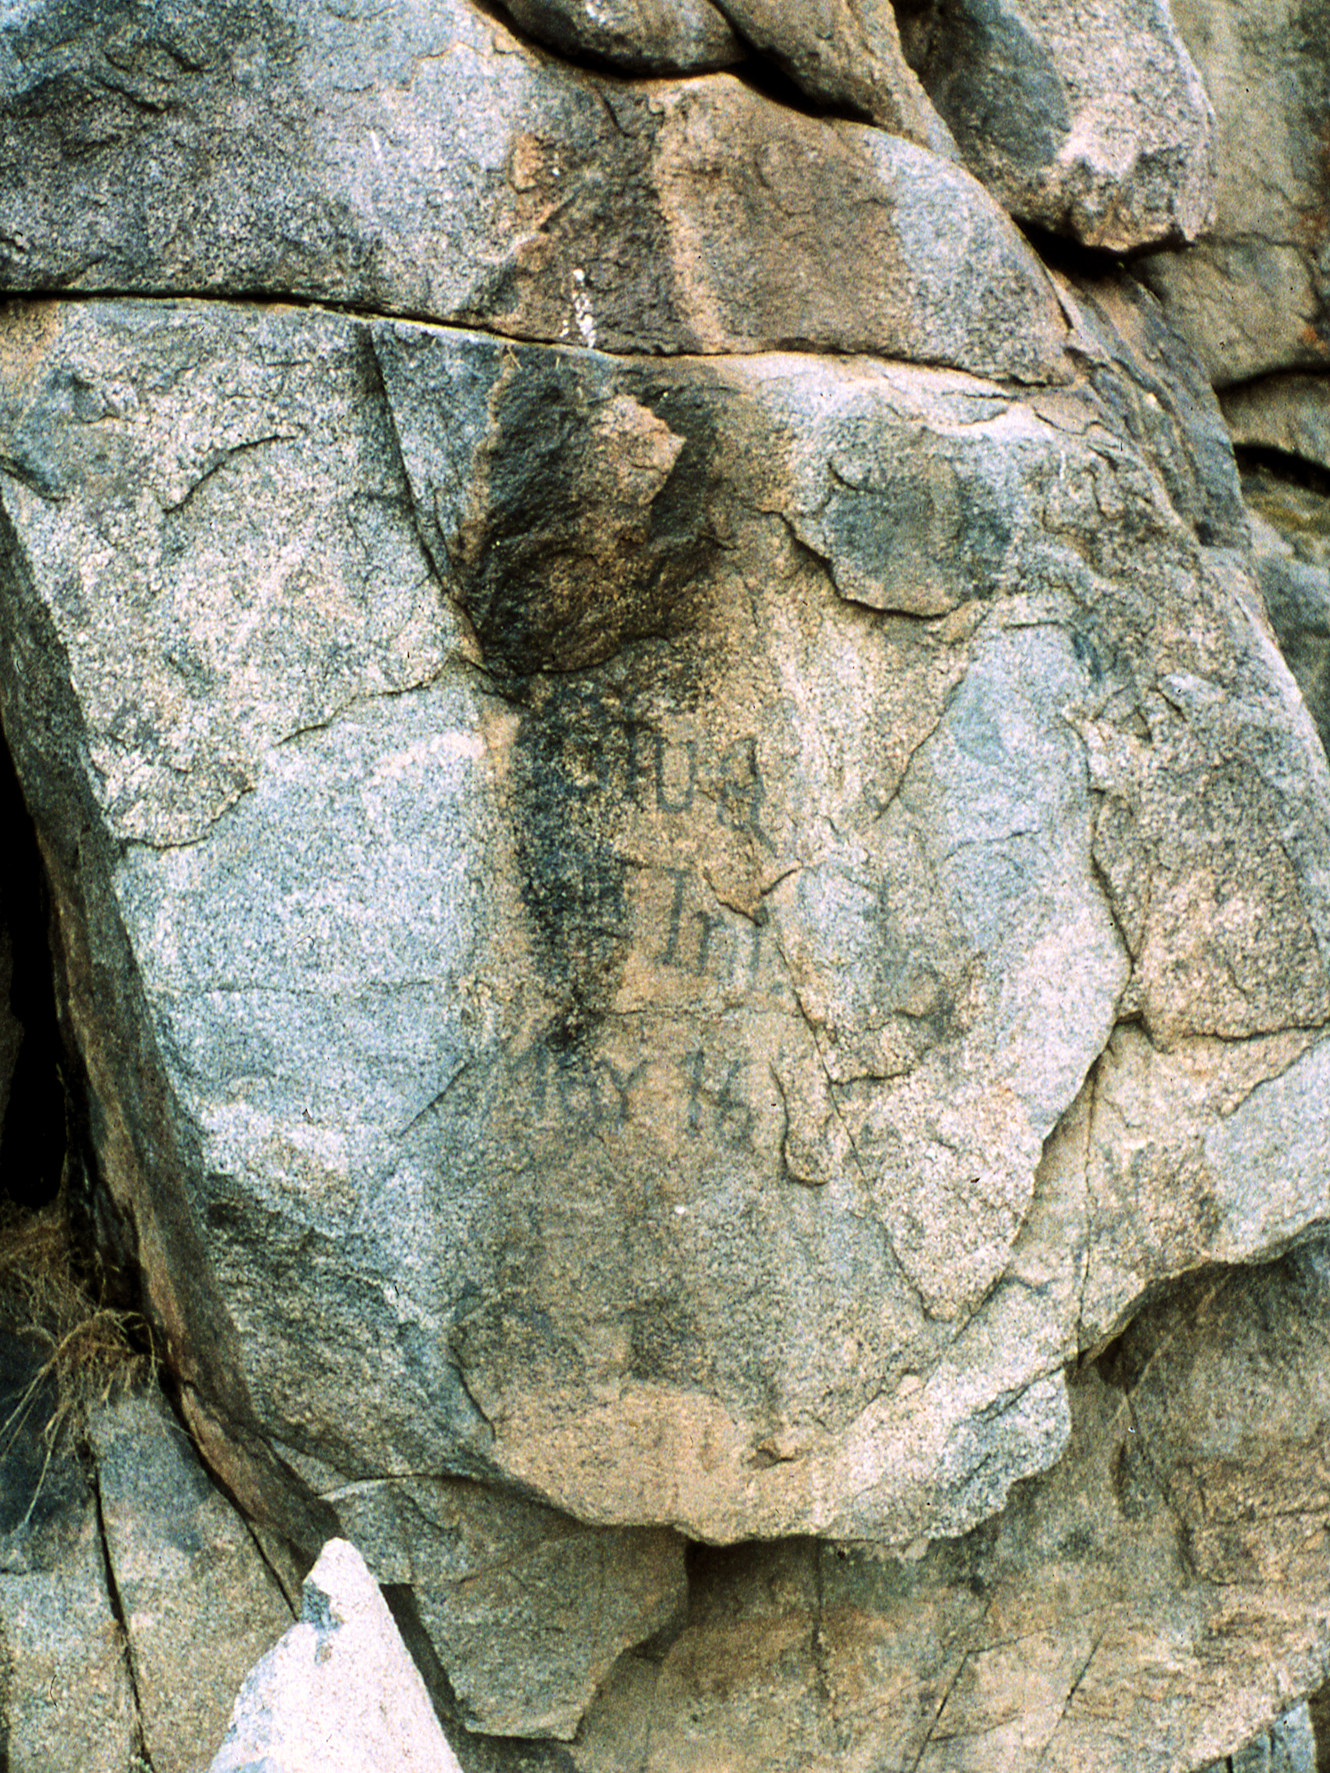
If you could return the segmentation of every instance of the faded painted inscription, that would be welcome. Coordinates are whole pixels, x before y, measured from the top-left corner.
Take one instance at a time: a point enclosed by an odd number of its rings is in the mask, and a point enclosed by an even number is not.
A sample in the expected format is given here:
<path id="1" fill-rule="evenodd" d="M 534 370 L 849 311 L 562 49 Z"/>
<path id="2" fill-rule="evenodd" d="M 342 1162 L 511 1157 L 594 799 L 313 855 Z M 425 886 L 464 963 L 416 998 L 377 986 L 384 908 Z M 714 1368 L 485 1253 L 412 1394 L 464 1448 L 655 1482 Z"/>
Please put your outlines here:
<path id="1" fill-rule="evenodd" d="M 539 1040 L 507 1057 L 501 1080 L 489 1094 L 489 1107 L 504 1099 L 521 1107 L 537 1124 L 554 1125 L 588 1135 L 610 1134 L 628 1125 L 640 1100 L 652 1061 L 645 1059 L 622 1065 L 602 1053 L 557 1048 Z M 677 1059 L 657 1059 L 672 1075 L 673 1085 L 665 1099 L 677 1104 L 683 1131 L 689 1138 L 711 1137 L 737 1148 L 751 1148 L 758 1115 L 745 1089 L 745 1075 L 751 1062 L 730 1052 L 713 1053 L 699 1046 Z"/>
<path id="2" fill-rule="evenodd" d="M 718 906 L 687 906 L 698 890 L 695 876 L 689 870 L 669 869 L 661 872 L 670 885 L 668 905 L 663 921 L 663 939 L 654 957 L 660 965 L 727 982 L 736 990 L 753 991 L 758 985 L 763 956 L 764 928 L 758 922 L 747 922 Z"/>
<path id="3" fill-rule="evenodd" d="M 577 756 L 564 758 L 569 773 L 609 800 L 624 800 L 641 813 L 696 814 L 699 819 L 713 819 L 726 829 L 753 836 L 769 853 L 776 854 L 776 842 L 770 831 L 768 790 L 754 737 L 739 737 L 717 750 L 694 738 L 673 738 L 645 725 L 626 725 L 599 744 L 583 743 Z"/>
<path id="4" fill-rule="evenodd" d="M 622 1068 L 603 1054 L 591 1056 L 581 1049 L 557 1049 L 540 1040 L 509 1059 L 507 1070 L 510 1084 L 516 1086 L 539 1120 L 553 1119 L 588 1130 L 621 1127 L 629 1120 L 631 1096 L 646 1074 L 647 1060 Z"/>
<path id="5" fill-rule="evenodd" d="M 788 975 L 771 928 L 719 901 L 702 874 L 717 827 L 750 839 L 769 856 L 776 855 L 769 796 L 755 736 L 710 743 L 705 736 L 673 737 L 646 723 L 625 721 L 599 706 L 596 721 L 563 734 L 544 766 L 561 780 L 576 807 L 591 809 L 613 880 L 635 882 L 625 903 L 614 905 L 613 926 L 625 931 L 636 972 L 625 1000 L 632 1010 L 679 1018 L 672 1031 L 657 1034 L 648 1057 L 622 1058 L 624 1036 L 611 1019 L 571 1043 L 542 1037 L 507 1052 L 478 1105 L 484 1115 L 516 1113 L 524 1122 L 604 1139 L 630 1126 L 673 1118 L 672 1136 L 682 1141 L 717 1141 L 734 1149 L 754 1149 L 765 1064 L 751 1057 L 742 1034 L 728 1047 L 707 1031 L 704 1012 L 722 1013 L 748 1002 L 757 1010 L 784 1011 L 792 1007 Z"/>

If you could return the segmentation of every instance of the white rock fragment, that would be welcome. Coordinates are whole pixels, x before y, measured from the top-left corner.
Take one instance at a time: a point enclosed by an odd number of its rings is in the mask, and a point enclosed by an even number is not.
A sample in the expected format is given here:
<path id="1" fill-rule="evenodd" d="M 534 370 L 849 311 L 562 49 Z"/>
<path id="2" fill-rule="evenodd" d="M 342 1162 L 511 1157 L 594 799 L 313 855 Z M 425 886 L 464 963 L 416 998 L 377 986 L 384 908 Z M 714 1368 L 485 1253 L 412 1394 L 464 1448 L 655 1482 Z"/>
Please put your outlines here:
<path id="1" fill-rule="evenodd" d="M 302 1617 L 252 1670 L 237 1698 L 226 1737 L 209 1773 L 382 1773 L 461 1773 L 435 1716 L 422 1681 L 403 1644 L 378 1587 L 359 1552 L 347 1540 L 329 1540 L 304 1585 Z"/>

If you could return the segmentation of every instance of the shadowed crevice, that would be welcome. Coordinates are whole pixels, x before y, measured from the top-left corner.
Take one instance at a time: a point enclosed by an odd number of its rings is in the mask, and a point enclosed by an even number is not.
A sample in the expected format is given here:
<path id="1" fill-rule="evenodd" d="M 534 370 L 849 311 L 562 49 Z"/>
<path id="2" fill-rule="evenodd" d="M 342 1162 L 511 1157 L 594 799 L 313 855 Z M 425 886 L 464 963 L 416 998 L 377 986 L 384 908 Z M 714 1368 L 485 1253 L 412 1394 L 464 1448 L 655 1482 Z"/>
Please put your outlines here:
<path id="1" fill-rule="evenodd" d="M 67 1144 L 65 1073 L 57 1017 L 48 933 L 50 911 L 49 894 L 33 828 L 7 746 L 0 739 L 0 853 L 4 858 L 0 887 L 0 977 L 4 978 L 4 948 L 9 949 L 8 1003 L 0 1002 L 0 1102 L 3 1106 L 3 1130 L 0 1134 L 0 1199 L 31 1211 L 51 1203 L 60 1188 Z"/>

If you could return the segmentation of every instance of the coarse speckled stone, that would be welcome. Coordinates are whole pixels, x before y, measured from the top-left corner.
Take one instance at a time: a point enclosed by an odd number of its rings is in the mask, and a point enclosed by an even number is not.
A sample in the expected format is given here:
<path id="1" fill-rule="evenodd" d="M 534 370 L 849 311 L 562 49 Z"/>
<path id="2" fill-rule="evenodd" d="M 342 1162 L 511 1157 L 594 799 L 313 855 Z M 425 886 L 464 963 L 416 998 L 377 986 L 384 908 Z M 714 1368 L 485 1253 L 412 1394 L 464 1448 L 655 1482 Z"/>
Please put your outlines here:
<path id="1" fill-rule="evenodd" d="M 460 1773 L 459 1765 L 435 1717 L 423 1683 L 400 1638 L 390 1612 L 356 1548 L 343 1539 L 328 1543 L 305 1583 L 301 1618 L 255 1666 L 237 1696 L 227 1733 L 208 1773 L 312 1773 L 312 1769 L 336 1767 L 340 1773 L 380 1773 L 388 1766 L 406 1773 Z"/>
<path id="2" fill-rule="evenodd" d="M 1325 0 L 1263 0 L 1261 5 L 1231 5 L 1225 0 L 1172 0 L 1172 13 L 1214 105 L 1217 208 L 1205 237 L 1183 251 L 1148 255 L 1137 267 L 1162 299 L 1174 325 L 1190 341 L 1217 387 L 1290 370 L 1324 371 L 1330 361 L 1330 10 Z"/>
<path id="3" fill-rule="evenodd" d="M 1032 381 L 1066 379 L 1061 316 L 1039 261 L 986 192 L 964 169 L 879 129 L 797 113 L 724 73 L 676 81 L 629 83 L 556 63 L 464 0 L 345 5 L 331 0 L 175 0 L 171 7 L 51 3 L 0 20 L 0 291 L 94 291 L 299 297 L 480 327 L 517 337 L 649 352 L 869 351 Z"/>
<path id="4" fill-rule="evenodd" d="M 601 1527 L 656 1522 L 715 1540 L 802 1530 L 903 1542 L 969 1527 L 1057 1454 L 1068 1430 L 1061 1364 L 1079 1343 L 1088 1244 L 1115 1275 L 1103 1312 L 1116 1320 L 1177 1258 L 1138 1259 L 1153 1194 L 1103 1244 L 1084 1166 L 1054 1164 L 1045 1150 L 1123 1016 L 1138 1017 L 1161 1050 L 1315 1028 L 1330 1008 L 1320 950 L 1329 908 L 1325 761 L 1235 547 L 1203 549 L 1183 514 L 1222 510 L 1207 414 L 1179 399 L 1147 428 L 1103 397 L 1133 362 L 1099 297 L 1097 382 L 1028 396 L 949 371 L 771 355 L 715 364 L 626 361 L 405 324 L 189 304 L 40 305 L 11 317 L 16 453 L 3 484 L 9 527 L 9 722 L 73 932 L 89 879 L 119 922 L 125 1003 L 142 990 L 155 1046 L 129 1073 L 114 1003 L 74 996 L 69 1010 L 109 1102 L 161 1080 L 206 1271 L 152 1246 L 150 1283 L 179 1338 L 187 1407 L 221 1470 L 252 1471 L 252 1437 L 355 1478 L 438 1470 L 510 1484 Z M 1192 1226 L 1191 1261 L 1261 1254 L 1325 1211 L 1314 1164 L 1261 1180 L 1234 1144 L 1225 1215 Z M 181 1200 L 104 1133 L 104 1170 L 146 1223 Z M 1276 1141 L 1296 1071 L 1261 1095 L 1250 1139 Z M 71 854 L 71 805 L 109 848 Z M 62 402 L 75 374 L 92 423 L 69 425 Z M 1158 1202 L 1177 1197 L 1177 1170 L 1161 1167 Z"/>
<path id="5" fill-rule="evenodd" d="M 905 52 L 976 174 L 1015 216 L 1096 247 L 1122 251 L 1154 243 L 1194 240 L 1213 218 L 1215 199 L 1214 115 L 1205 87 L 1163 0 L 905 0 L 900 8 Z"/>

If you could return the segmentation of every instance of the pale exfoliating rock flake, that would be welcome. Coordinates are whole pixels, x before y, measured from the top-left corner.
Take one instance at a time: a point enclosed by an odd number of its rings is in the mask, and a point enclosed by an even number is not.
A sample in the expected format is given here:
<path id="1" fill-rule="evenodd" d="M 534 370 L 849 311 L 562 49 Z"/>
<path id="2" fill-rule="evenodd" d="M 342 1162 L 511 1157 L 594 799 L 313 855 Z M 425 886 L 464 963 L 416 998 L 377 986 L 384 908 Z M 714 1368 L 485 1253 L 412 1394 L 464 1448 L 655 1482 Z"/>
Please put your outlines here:
<path id="1" fill-rule="evenodd" d="M 500 1736 L 572 1738 L 589 1703 L 624 1651 L 679 1627 L 687 1608 L 684 1540 L 662 1528 L 593 1529 L 547 1508 L 462 1480 L 405 1477 L 329 1485 L 325 1474 L 321 1487 L 381 1582 L 409 1586 L 428 1635 L 447 1671 L 459 1715 L 468 1729 Z"/>
<path id="2" fill-rule="evenodd" d="M 357 1550 L 345 1540 L 330 1541 L 305 1582 L 302 1616 L 248 1675 L 235 1704 L 225 1739 L 208 1773 L 248 1773 L 257 1766 L 269 1773 L 309 1773 L 334 1768 L 340 1773 L 460 1773 L 459 1765 L 436 1719 L 422 1681 L 397 1632 L 391 1614 Z"/>

